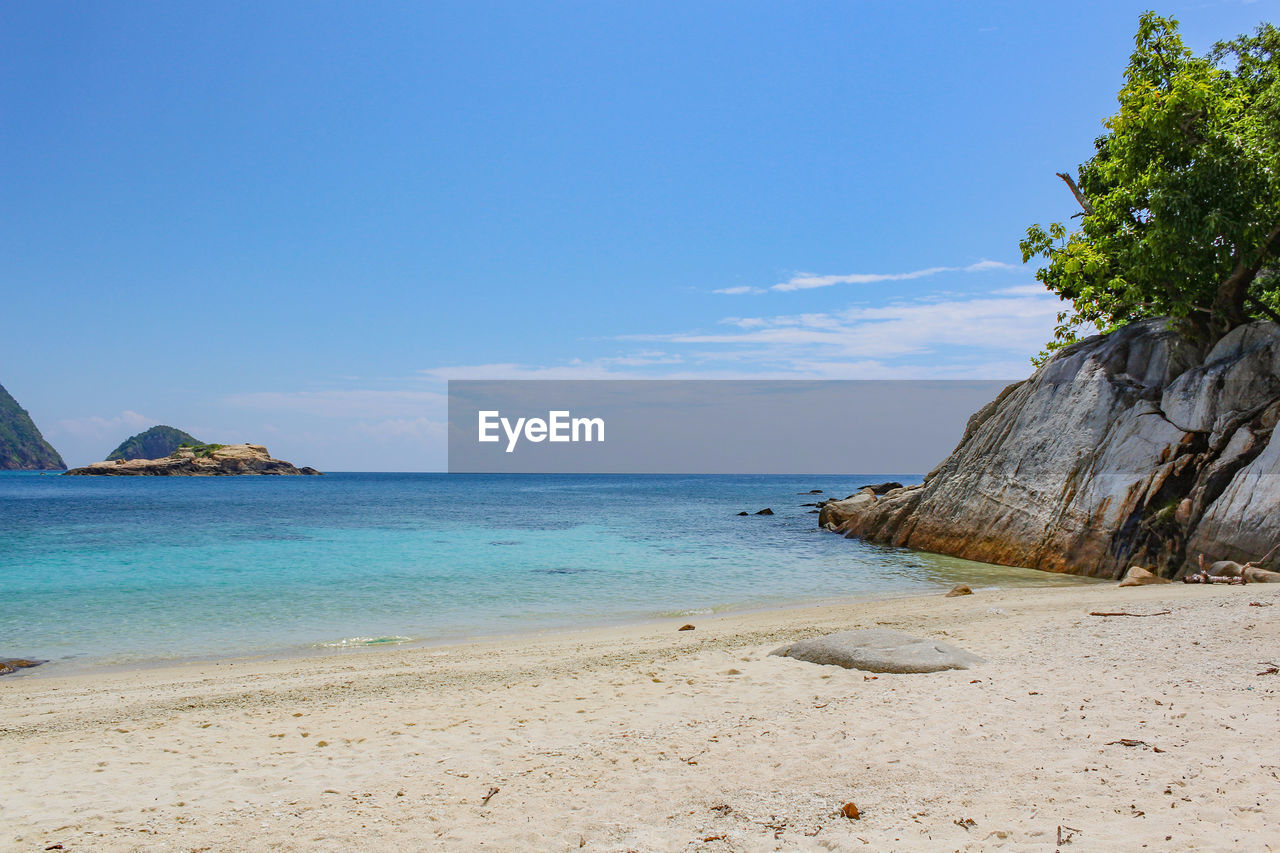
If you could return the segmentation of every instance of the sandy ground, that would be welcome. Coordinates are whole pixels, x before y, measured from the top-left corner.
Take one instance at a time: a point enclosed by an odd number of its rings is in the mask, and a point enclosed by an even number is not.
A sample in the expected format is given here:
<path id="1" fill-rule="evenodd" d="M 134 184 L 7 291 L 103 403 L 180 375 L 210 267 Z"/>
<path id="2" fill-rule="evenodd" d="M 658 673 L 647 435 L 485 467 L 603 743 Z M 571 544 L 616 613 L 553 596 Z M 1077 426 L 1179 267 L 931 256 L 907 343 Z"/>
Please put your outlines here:
<path id="1" fill-rule="evenodd" d="M 445 649 L 389 649 L 335 657 L 222 663 L 58 677 L 27 674 L 0 679 L 0 848 L 20 850 L 314 850 L 1013 850 L 1060 851 L 1276 850 L 1280 844 L 1280 674 L 1262 675 L 1261 661 L 1280 662 L 1280 586 L 1192 587 L 1180 585 L 1124 589 L 1108 585 L 937 596 L 695 620 L 696 631 L 676 632 L 677 624 L 605 630 Z M 886 626 L 955 643 L 989 660 L 977 669 L 925 675 L 870 675 L 766 656 L 783 642 L 843 628 Z M 1093 617 L 1088 611 L 1122 609 L 1158 617 Z M 836 813 L 848 801 L 861 809 L 857 821 Z"/>

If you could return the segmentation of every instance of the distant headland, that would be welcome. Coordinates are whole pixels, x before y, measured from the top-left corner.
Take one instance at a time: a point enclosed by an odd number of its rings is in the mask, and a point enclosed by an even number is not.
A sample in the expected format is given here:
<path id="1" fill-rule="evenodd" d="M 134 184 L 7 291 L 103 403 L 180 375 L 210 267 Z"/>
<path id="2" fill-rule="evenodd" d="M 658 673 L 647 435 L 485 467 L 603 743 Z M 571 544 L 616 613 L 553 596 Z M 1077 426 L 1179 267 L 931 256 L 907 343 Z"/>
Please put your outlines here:
<path id="1" fill-rule="evenodd" d="M 65 470 L 66 465 L 59 453 L 45 440 L 29 415 L 8 392 L 0 385 L 0 470 Z"/>
<path id="2" fill-rule="evenodd" d="M 185 431 L 166 425 L 157 425 L 126 439 L 106 457 L 106 461 L 129 460 L 141 459 L 150 460 L 169 456 L 185 445 L 194 446 L 205 444 Z"/>

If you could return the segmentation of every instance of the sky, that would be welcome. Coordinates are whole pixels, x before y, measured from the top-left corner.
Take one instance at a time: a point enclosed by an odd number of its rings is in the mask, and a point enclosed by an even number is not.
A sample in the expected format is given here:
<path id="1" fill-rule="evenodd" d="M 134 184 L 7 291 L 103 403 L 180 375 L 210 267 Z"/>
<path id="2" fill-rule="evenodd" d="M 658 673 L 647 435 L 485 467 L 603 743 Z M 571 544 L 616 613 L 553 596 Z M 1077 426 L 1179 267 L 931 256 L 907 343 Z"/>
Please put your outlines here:
<path id="1" fill-rule="evenodd" d="M 1016 247 L 1027 225 L 1069 218 L 1075 202 L 1055 175 L 1086 160 L 1115 99 L 1144 2 L 796 2 L 66 3 L 5 3 L 0 23 L 0 379 L 72 466 L 103 458 L 123 438 L 157 422 L 181 427 L 205 441 L 265 443 L 277 457 L 327 470 L 443 470 L 446 379 L 573 378 L 1024 378 L 1063 306 L 1037 284 Z M 1163 2 L 1195 51 L 1278 18 L 1280 0 Z"/>

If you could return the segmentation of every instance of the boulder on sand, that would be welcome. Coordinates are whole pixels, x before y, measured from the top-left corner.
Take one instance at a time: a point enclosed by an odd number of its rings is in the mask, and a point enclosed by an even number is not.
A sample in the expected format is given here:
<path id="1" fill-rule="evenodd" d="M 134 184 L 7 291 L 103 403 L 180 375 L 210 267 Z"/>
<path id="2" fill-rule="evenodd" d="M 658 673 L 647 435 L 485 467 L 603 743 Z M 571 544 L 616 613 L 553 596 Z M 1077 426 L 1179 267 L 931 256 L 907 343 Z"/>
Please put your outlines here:
<path id="1" fill-rule="evenodd" d="M 965 669 L 985 661 L 977 656 L 944 642 L 919 638 L 891 629 L 864 629 L 839 632 L 791 644 L 774 650 L 771 655 L 788 657 L 808 662 L 879 673 L 925 673 L 953 669 Z"/>
<path id="2" fill-rule="evenodd" d="M 1127 587 L 1142 585 L 1171 583 L 1169 579 L 1161 577 L 1141 566 L 1134 565 L 1129 568 L 1118 586 Z"/>

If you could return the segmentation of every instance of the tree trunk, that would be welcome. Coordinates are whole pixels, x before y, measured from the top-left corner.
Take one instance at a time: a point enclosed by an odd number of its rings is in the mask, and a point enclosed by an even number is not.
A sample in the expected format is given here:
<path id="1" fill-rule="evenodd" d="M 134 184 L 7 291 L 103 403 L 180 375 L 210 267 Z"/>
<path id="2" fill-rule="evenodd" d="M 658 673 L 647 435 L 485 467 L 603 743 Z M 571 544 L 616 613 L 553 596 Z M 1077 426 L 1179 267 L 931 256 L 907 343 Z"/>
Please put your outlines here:
<path id="1" fill-rule="evenodd" d="M 1217 322 L 1225 324 L 1224 332 L 1248 321 L 1249 317 L 1246 307 L 1249 296 L 1248 289 L 1273 250 L 1280 242 L 1280 225 L 1276 225 L 1264 239 L 1249 263 L 1246 255 L 1242 254 L 1230 275 L 1219 285 L 1214 306 Z"/>

